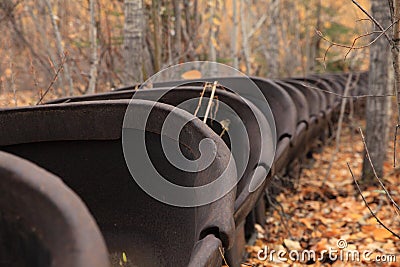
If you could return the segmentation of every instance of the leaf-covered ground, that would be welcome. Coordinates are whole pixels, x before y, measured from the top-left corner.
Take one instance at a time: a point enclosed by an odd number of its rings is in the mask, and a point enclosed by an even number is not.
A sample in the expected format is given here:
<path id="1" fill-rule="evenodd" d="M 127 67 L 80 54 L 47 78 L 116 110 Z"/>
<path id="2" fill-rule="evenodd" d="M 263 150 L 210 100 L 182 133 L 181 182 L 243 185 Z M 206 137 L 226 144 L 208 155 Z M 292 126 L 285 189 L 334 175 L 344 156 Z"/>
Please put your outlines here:
<path id="1" fill-rule="evenodd" d="M 335 151 L 335 140 L 325 146 L 322 153 L 314 155 L 315 161 L 310 169 L 304 169 L 295 191 L 285 191 L 276 197 L 276 202 L 280 204 L 267 213 L 267 222 L 264 226 L 257 225 L 258 235 L 255 245 L 246 247 L 250 257 L 243 266 L 303 266 L 307 264 L 314 266 L 400 266 L 400 241 L 380 225 L 368 210 L 361 197 L 354 187 L 354 183 L 346 164 L 348 162 L 358 180 L 361 172 L 363 157 L 363 145 L 361 137 L 356 129 L 351 129 L 349 125 L 344 125 L 339 153 L 335 156 L 329 177 L 325 178 L 332 155 Z M 380 188 L 375 187 L 366 189 L 363 194 L 372 209 L 383 223 L 396 233 L 400 235 L 400 216 L 384 193 Z M 384 164 L 385 172 L 384 183 L 394 199 L 400 204 L 400 193 L 399 182 L 400 170 L 393 170 L 393 145 L 388 148 L 388 161 Z M 282 251 L 281 258 L 288 261 L 281 261 L 275 253 L 271 258 L 271 250 Z M 396 256 L 396 262 L 384 263 L 376 261 L 380 259 L 394 261 L 392 255 Z M 314 260 L 306 254 L 307 250 L 316 252 Z M 264 260 L 265 254 L 258 252 L 268 247 L 267 259 Z M 330 248 L 338 251 L 331 251 L 330 258 L 328 252 Z M 340 250 L 337 246 L 346 248 Z"/>

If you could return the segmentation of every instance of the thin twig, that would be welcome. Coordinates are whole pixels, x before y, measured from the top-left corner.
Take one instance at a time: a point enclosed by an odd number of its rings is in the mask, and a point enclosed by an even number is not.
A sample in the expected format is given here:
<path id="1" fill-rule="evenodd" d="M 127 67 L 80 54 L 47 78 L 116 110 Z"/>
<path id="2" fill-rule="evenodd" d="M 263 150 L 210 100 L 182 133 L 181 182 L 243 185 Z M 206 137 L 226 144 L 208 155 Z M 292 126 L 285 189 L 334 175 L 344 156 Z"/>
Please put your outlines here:
<path id="1" fill-rule="evenodd" d="M 241 265 L 250 266 L 250 267 L 254 267 L 257 265 L 246 263 L 241 263 Z"/>
<path id="2" fill-rule="evenodd" d="M 217 113 L 219 109 L 219 105 L 218 96 L 216 96 L 214 97 L 216 101 L 214 106 L 214 103 L 213 106 L 213 110 L 211 118 L 212 120 L 216 120 Z"/>
<path id="3" fill-rule="evenodd" d="M 389 7 L 390 11 L 390 17 L 392 22 L 393 22 L 394 14 L 394 9 L 393 0 L 387 0 L 388 2 Z"/>
<path id="4" fill-rule="evenodd" d="M 396 168 L 396 153 L 397 149 L 396 146 L 397 140 L 397 136 L 398 130 L 400 126 L 398 123 L 395 128 L 394 142 L 394 146 L 393 161 L 394 164 L 393 165 L 394 168 Z"/>
<path id="5" fill-rule="evenodd" d="M 344 58 L 345 59 L 346 59 L 349 53 L 353 50 L 357 50 L 366 48 L 370 46 L 376 42 L 382 35 L 387 35 L 387 31 L 392 28 L 394 24 L 395 24 L 400 20 L 398 19 L 387 27 L 386 29 L 382 29 L 382 31 L 375 31 L 364 34 L 359 36 L 354 39 L 352 45 L 347 45 L 334 42 L 328 39 L 323 35 L 321 31 L 317 30 L 316 29 L 316 34 L 321 38 L 330 44 L 330 45 L 326 50 L 324 56 L 324 61 L 326 61 L 327 54 L 331 47 L 335 46 L 349 49 Z M 356 48 L 355 43 L 356 43 L 358 39 L 374 34 L 376 34 L 379 33 L 379 35 L 367 44 L 366 45 L 358 46 Z"/>
<path id="6" fill-rule="evenodd" d="M 222 129 L 222 131 L 220 135 L 221 138 L 225 133 L 225 132 L 229 131 L 230 120 L 228 119 L 227 119 L 220 121 L 220 122 Z"/>
<path id="7" fill-rule="evenodd" d="M 340 139 L 343 121 L 346 105 L 346 98 L 343 98 L 342 100 L 339 118 L 338 123 L 338 128 L 336 134 L 336 145 L 335 150 L 334 150 L 324 179 L 322 183 L 322 185 L 324 185 L 328 178 L 333 165 L 333 163 L 335 156 L 339 153 L 340 145 Z M 344 97 L 346 97 L 349 91 L 351 86 L 351 82 L 353 75 L 354 74 L 350 73 L 347 79 L 347 80 L 344 92 Z"/>
<path id="8" fill-rule="evenodd" d="M 372 216 L 376 219 L 376 221 L 388 231 L 394 235 L 396 237 L 400 239 L 400 237 L 399 235 L 395 233 L 384 224 L 381 221 L 375 214 L 372 210 L 364 197 L 357 181 L 355 178 L 355 177 L 348 162 L 347 161 L 347 165 L 352 177 L 355 184 L 366 206 L 370 212 Z"/>
<path id="9" fill-rule="evenodd" d="M 197 114 L 200 108 L 204 94 L 206 90 L 206 89 L 209 85 L 209 83 L 205 82 L 203 89 L 201 93 L 200 98 L 198 104 L 194 113 L 194 116 L 197 116 Z"/>
<path id="10" fill-rule="evenodd" d="M 301 85 L 306 87 L 312 89 L 320 91 L 327 93 L 332 94 L 339 97 L 344 98 L 356 99 L 370 97 L 391 97 L 396 95 L 390 95 L 392 94 L 386 95 L 367 95 L 349 96 L 344 96 L 340 94 L 326 90 L 320 88 L 305 84 L 306 83 L 301 83 Z"/>
<path id="11" fill-rule="evenodd" d="M 68 52 L 64 52 L 64 54 L 62 58 L 61 62 L 57 70 L 56 71 L 54 76 L 52 80 L 49 85 L 45 91 L 41 96 L 39 100 L 36 104 L 37 105 L 41 104 L 44 98 L 53 86 L 56 81 L 57 80 L 60 73 L 63 69 L 68 55 Z"/>
<path id="12" fill-rule="evenodd" d="M 265 195 L 269 204 L 277 211 L 280 216 L 280 221 L 281 219 L 282 224 L 287 231 L 290 238 L 292 238 L 293 237 L 290 230 L 288 221 L 284 215 L 285 215 L 284 209 L 280 202 L 276 202 L 275 204 L 271 197 L 271 195 L 266 189 L 266 191 Z"/>
<path id="13" fill-rule="evenodd" d="M 207 121 L 208 115 L 210 111 L 211 105 L 212 105 L 215 93 L 218 82 L 216 81 L 214 81 L 212 89 L 211 94 L 207 107 L 203 121 L 205 124 Z"/>
<path id="14" fill-rule="evenodd" d="M 33 62 L 31 55 L 29 53 L 30 67 L 30 72 L 33 78 L 33 82 L 35 89 L 38 89 L 39 87 L 39 82 L 37 77 L 37 73 L 34 65 Z"/>
<path id="15" fill-rule="evenodd" d="M 10 43 L 9 46 L 9 66 L 11 78 L 11 86 L 13 93 L 14 106 L 18 106 L 17 96 L 16 93 L 15 76 L 14 70 L 13 55 L 13 51 Z"/>
<path id="16" fill-rule="evenodd" d="M 377 208 L 375 209 L 374 213 L 377 214 L 381 209 L 383 205 L 383 203 L 382 199 L 379 199 L 379 204 Z M 366 214 L 361 218 L 364 220 L 366 220 L 370 218 L 371 216 L 371 214 L 369 213 L 367 214 Z"/>
<path id="17" fill-rule="evenodd" d="M 248 39 L 250 39 L 255 33 L 263 24 L 268 17 L 267 13 L 266 15 L 265 13 L 256 23 L 252 29 L 250 31 L 247 36 Z"/>
<path id="18" fill-rule="evenodd" d="M 362 19 L 357 19 L 356 22 L 367 21 L 372 21 L 370 19 L 366 18 L 360 18 Z"/>
<path id="19" fill-rule="evenodd" d="M 373 21 L 376 26 L 383 32 L 386 38 L 391 45 L 392 47 L 393 45 L 393 41 L 386 32 L 386 31 L 374 17 L 368 13 L 368 11 L 361 6 L 357 1 L 353 0 L 352 1 L 353 3 L 372 21 Z M 392 26 L 394 24 L 393 22 Z"/>
<path id="20" fill-rule="evenodd" d="M 326 69 L 327 68 L 326 64 L 326 60 L 329 50 L 335 45 L 331 43 L 327 49 L 325 51 L 323 59 L 324 68 Z"/>
<path id="21" fill-rule="evenodd" d="M 222 247 L 219 247 L 219 251 L 221 255 L 225 265 L 228 267 L 229 267 L 229 266 L 224 256 L 224 254 L 221 248 Z"/>
<path id="22" fill-rule="evenodd" d="M 353 48 L 350 48 L 346 54 L 344 58 L 345 59 L 346 59 L 350 52 L 353 50 L 357 41 L 362 38 L 365 37 L 372 35 L 373 34 L 380 33 L 382 32 L 372 31 L 374 32 L 369 32 L 356 37 L 353 41 L 352 46 Z"/>
<path id="23" fill-rule="evenodd" d="M 359 129 L 362 139 L 366 153 L 367 158 L 373 171 L 375 177 L 376 177 L 382 188 L 385 192 L 388 197 L 398 210 L 400 210 L 400 209 L 399 205 L 395 202 L 389 192 L 384 185 L 382 181 L 378 176 L 376 172 L 370 156 L 366 143 L 361 127 L 359 127 Z"/>

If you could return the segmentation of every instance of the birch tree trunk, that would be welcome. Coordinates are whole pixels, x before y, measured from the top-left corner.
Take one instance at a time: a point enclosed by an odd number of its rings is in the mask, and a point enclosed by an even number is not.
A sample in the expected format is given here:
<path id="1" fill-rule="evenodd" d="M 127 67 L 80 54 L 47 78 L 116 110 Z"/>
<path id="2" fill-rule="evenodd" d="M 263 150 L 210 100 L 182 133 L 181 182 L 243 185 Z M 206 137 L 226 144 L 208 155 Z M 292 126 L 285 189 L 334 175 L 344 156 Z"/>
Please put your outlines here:
<path id="1" fill-rule="evenodd" d="M 142 82 L 143 78 L 143 73 L 142 68 L 143 64 L 143 59 L 142 55 L 143 51 L 143 5 L 142 0 L 124 0 L 124 13 L 125 17 L 124 26 L 124 50 L 125 72 L 125 76 L 124 81 L 125 85 L 131 85 L 135 83 Z"/>
<path id="2" fill-rule="evenodd" d="M 61 36 L 57 23 L 56 23 L 54 14 L 52 10 L 52 6 L 50 0 L 44 0 L 46 6 L 48 10 L 50 16 L 50 20 L 53 28 L 56 40 L 57 48 L 60 57 L 63 57 L 64 53 L 64 49 L 62 44 L 62 40 Z M 70 74 L 68 62 L 67 64 L 66 60 L 63 67 L 64 69 L 65 79 L 67 80 L 69 87 L 69 95 L 73 95 L 73 82 Z"/>
<path id="3" fill-rule="evenodd" d="M 90 78 L 88 87 L 87 94 L 91 94 L 95 93 L 95 90 L 97 78 L 97 67 L 98 63 L 97 46 L 97 29 L 95 19 L 95 0 L 89 0 L 90 22 L 89 30 L 90 40 L 91 57 L 90 62 Z"/>
<path id="4" fill-rule="evenodd" d="M 366 136 L 366 143 L 373 163 L 378 176 L 382 177 L 383 173 L 383 163 L 385 159 L 386 148 L 388 137 L 385 130 L 388 122 L 388 111 L 390 107 L 390 97 L 371 97 L 367 99 L 366 114 L 366 119 L 367 123 L 365 132 Z M 384 38 L 379 38 L 375 43 L 370 46 L 369 88 L 371 95 L 386 95 L 390 94 L 390 89 L 388 85 L 388 69 L 390 65 L 389 61 L 390 49 L 388 41 Z M 390 11 L 386 4 L 382 4 L 382 0 L 371 0 L 372 8 L 372 16 L 385 28 L 391 24 Z M 376 180 L 368 160 L 364 156 L 362 181 L 364 185 L 372 185 Z M 371 38 L 376 38 L 377 34 L 371 36 Z"/>

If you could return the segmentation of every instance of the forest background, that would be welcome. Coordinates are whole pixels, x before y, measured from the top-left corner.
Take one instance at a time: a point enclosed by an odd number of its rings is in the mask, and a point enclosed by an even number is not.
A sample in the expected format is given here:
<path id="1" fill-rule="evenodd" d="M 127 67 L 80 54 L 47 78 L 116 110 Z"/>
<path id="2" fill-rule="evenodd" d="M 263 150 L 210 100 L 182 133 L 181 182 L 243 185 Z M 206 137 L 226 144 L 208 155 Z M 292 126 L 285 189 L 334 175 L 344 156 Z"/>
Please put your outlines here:
<path id="1" fill-rule="evenodd" d="M 355 38 L 369 32 L 372 25 L 362 12 L 349 1 L 298 0 L 232 0 L 224 1 L 194 0 L 188 1 L 144 0 L 136 19 L 141 19 L 133 31 L 142 35 L 143 41 L 138 59 L 132 65 L 132 57 L 125 53 L 126 30 L 124 11 L 127 7 L 126 3 L 139 1 L 103 0 L 77 0 L 73 1 L 51 0 L 1 0 L 0 5 L 0 107 L 35 104 L 41 98 L 51 99 L 56 97 L 106 91 L 116 87 L 142 81 L 161 69 L 174 64 L 195 60 L 212 60 L 236 67 L 246 74 L 272 78 L 292 76 L 323 72 L 368 70 L 368 49 L 354 50 L 344 59 L 347 49 L 332 46 L 326 54 L 330 44 L 316 33 L 320 32 L 326 39 L 339 43 L 351 45 Z M 369 43 L 369 37 L 357 39 L 357 46 Z M 370 5 L 368 0 L 358 1 L 367 9 Z M 133 72 L 141 74 L 133 78 L 128 74 Z"/>

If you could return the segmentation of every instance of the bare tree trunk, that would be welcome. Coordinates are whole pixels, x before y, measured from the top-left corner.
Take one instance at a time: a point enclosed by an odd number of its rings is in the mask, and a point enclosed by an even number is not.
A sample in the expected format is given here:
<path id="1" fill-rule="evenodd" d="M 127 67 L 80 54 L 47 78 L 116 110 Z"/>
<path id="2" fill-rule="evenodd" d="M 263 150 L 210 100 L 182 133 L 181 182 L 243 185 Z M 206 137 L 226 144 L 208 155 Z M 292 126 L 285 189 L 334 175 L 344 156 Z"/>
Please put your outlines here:
<path id="1" fill-rule="evenodd" d="M 56 22 L 54 14 L 52 10 L 52 6 L 50 0 L 44 0 L 48 10 L 49 11 L 50 19 L 54 32 L 56 39 L 57 48 L 60 58 L 64 56 L 64 48 L 63 48 L 61 35 Z M 65 62 L 63 67 L 64 69 L 65 79 L 67 80 L 69 87 L 69 95 L 73 95 L 73 82 L 70 74 L 68 62 Z"/>
<path id="2" fill-rule="evenodd" d="M 270 22 L 269 29 L 267 37 L 269 47 L 268 48 L 268 54 L 269 60 L 267 61 L 268 75 L 269 78 L 275 78 L 279 76 L 279 36 L 278 32 L 279 18 L 279 12 L 280 0 L 270 0 L 268 10 L 270 17 Z"/>
<path id="3" fill-rule="evenodd" d="M 244 59 L 246 67 L 246 72 L 245 70 L 246 75 L 249 75 L 250 71 L 250 51 L 248 43 L 247 26 L 246 20 L 244 12 L 245 5 L 244 4 L 244 0 L 240 0 L 240 8 L 239 6 L 240 12 L 241 29 L 242 39 L 242 46 L 244 57 Z"/>
<path id="4" fill-rule="evenodd" d="M 174 0 L 173 3 L 174 7 L 175 25 L 175 39 L 174 37 L 175 48 L 174 59 L 178 59 L 178 62 L 182 61 L 181 60 L 182 55 L 181 36 L 182 31 L 181 26 L 182 25 L 181 18 L 181 9 L 180 2 L 182 2 L 178 0 Z"/>
<path id="5" fill-rule="evenodd" d="M 310 36 L 310 31 L 313 37 L 315 29 L 310 29 L 310 25 L 307 21 L 305 24 L 305 43 L 304 52 L 305 56 L 304 63 L 305 68 L 304 69 L 304 74 L 305 76 L 309 74 L 311 69 L 312 69 L 313 65 L 311 61 L 312 51 L 311 53 L 312 47 L 312 39 Z M 310 18 L 310 10 L 309 6 L 312 4 L 310 2 L 306 2 L 305 7 L 306 8 L 305 12 L 305 16 L 308 21 Z"/>
<path id="6" fill-rule="evenodd" d="M 153 32 L 154 52 L 154 61 L 153 63 L 154 67 L 154 71 L 157 72 L 160 70 L 161 56 L 160 46 L 161 40 L 160 41 L 161 32 L 160 34 L 159 14 L 159 0 L 152 0 L 152 8 L 151 6 L 152 12 L 152 19 L 154 28 Z"/>
<path id="7" fill-rule="evenodd" d="M 233 26 L 232 30 L 231 47 L 231 55 L 233 62 L 233 67 L 236 69 L 240 68 L 239 67 L 238 56 L 237 52 L 238 32 L 238 25 L 239 23 L 237 11 L 237 0 L 233 0 L 232 4 L 233 6 Z"/>
<path id="8" fill-rule="evenodd" d="M 307 62 L 307 71 L 308 73 L 312 73 L 315 71 L 316 59 L 318 55 L 320 49 L 320 45 L 321 39 L 319 36 L 314 33 L 313 32 L 311 40 L 309 54 L 310 52 Z M 321 30 L 321 24 L 322 26 L 321 19 L 322 0 L 318 0 L 316 14 L 316 22 L 315 29 L 320 30 Z"/>
<path id="9" fill-rule="evenodd" d="M 382 97 L 372 97 L 367 99 L 366 114 L 367 123 L 366 128 L 366 143 L 373 163 L 378 176 L 382 177 L 383 173 L 383 164 L 385 157 L 387 141 L 387 136 L 385 133 L 385 127 L 387 127 L 388 115 L 388 110 L 390 106 L 390 98 Z M 389 51 L 389 44 L 385 38 L 380 38 L 374 43 L 370 47 L 369 91 L 371 95 L 387 95 L 390 91 L 388 84 Z M 371 10 L 374 18 L 381 23 L 384 28 L 388 27 L 391 23 L 390 16 L 390 10 L 386 4 L 382 4 L 381 0 L 371 0 L 372 7 Z M 368 160 L 364 156 L 363 169 L 363 173 L 362 177 L 364 186 L 373 184 L 376 180 Z M 371 37 L 376 39 L 376 34 Z"/>
<path id="10" fill-rule="evenodd" d="M 89 25 L 90 33 L 90 44 L 91 54 L 90 65 L 91 63 L 90 70 L 90 78 L 87 93 L 90 94 L 96 93 L 95 92 L 97 76 L 97 67 L 98 63 L 97 46 L 97 28 L 95 20 L 95 0 L 89 0 L 90 20 L 90 27 Z"/>
<path id="11" fill-rule="evenodd" d="M 210 43 L 209 52 L 209 57 L 210 61 L 216 62 L 217 58 L 216 53 L 216 46 L 215 48 L 216 40 L 216 28 L 213 21 L 215 16 L 217 1 L 214 0 L 209 2 L 210 13 L 210 17 L 209 21 L 211 29 L 210 32 L 210 40 L 209 45 Z"/>
<path id="12" fill-rule="evenodd" d="M 126 75 L 123 82 L 127 85 L 140 82 L 143 80 L 143 73 L 142 68 L 143 64 L 143 59 L 142 55 L 143 51 L 143 40 L 142 42 L 143 34 L 143 8 L 142 0 L 124 0 L 124 13 L 125 17 L 124 26 L 124 53 L 125 69 Z"/>

